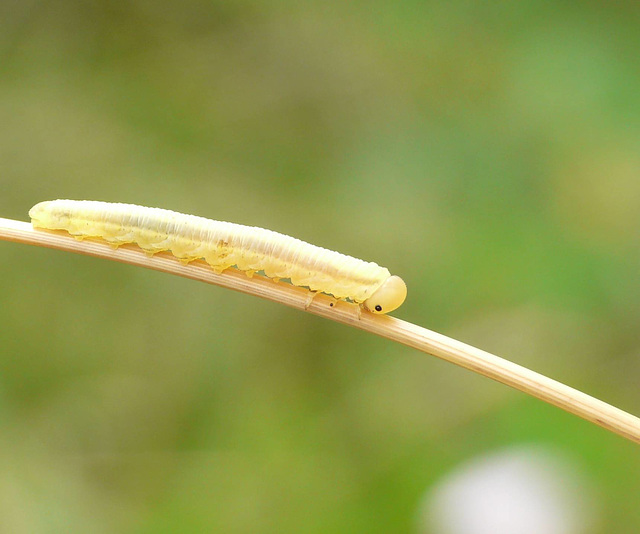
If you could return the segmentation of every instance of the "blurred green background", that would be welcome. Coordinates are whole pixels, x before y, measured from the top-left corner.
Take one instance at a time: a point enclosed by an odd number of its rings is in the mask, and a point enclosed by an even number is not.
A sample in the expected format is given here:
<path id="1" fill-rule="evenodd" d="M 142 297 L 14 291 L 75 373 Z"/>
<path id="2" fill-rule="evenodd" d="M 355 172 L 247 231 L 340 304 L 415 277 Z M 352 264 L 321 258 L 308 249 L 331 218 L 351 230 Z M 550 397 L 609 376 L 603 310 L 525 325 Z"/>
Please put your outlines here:
<path id="1" fill-rule="evenodd" d="M 407 281 L 410 297 L 394 315 L 496 353 L 640 415 L 640 93 L 640 7 L 637 2 L 397 2 L 165 0 L 89 1 L 1 0 L 0 17 L 0 217 L 26 220 L 29 207 L 42 200 L 64 198 L 132 202 L 273 229 L 386 266 Z M 600 494 L 602 521 L 596 532 L 640 532 L 640 456 L 636 445 L 500 384 L 388 341 L 266 301 L 160 273 L 61 252 L 2 242 L 0 251 L 0 532 L 239 532 L 416 532 L 416 514 L 425 491 L 460 462 L 511 444 L 548 444 L 575 458 Z"/>

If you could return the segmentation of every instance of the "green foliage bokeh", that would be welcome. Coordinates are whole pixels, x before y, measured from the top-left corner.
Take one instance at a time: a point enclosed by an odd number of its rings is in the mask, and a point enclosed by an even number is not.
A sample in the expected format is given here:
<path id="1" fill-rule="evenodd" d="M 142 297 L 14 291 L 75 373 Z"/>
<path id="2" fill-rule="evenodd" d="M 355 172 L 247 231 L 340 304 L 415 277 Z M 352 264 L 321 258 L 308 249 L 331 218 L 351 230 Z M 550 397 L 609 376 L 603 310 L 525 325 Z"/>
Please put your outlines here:
<path id="1" fill-rule="evenodd" d="M 0 217 L 26 220 L 29 207 L 42 200 L 64 198 L 132 202 L 273 229 L 386 266 L 409 284 L 409 300 L 395 315 L 496 353 L 635 413 L 640 413 L 640 223 L 640 11 L 634 2 L 380 2 L 216 0 L 88 2 L 62 1 L 0 3 Z M 33 247 L 0 242 L 0 532 L 368 532 L 414 532 L 417 509 L 425 491 L 458 462 L 500 447 L 521 442 L 548 444 L 574 456 L 600 492 L 603 532 L 640 532 L 638 447 L 590 424 L 484 378 L 381 339 L 268 302 L 151 271 Z"/>

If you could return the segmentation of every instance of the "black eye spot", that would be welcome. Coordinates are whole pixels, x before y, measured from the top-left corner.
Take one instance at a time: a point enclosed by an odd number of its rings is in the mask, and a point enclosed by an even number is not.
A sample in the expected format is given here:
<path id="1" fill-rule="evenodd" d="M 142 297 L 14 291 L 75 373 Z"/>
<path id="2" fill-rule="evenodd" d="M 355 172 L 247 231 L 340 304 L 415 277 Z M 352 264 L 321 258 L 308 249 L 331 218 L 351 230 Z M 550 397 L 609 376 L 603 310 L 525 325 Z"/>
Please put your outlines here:
<path id="1" fill-rule="evenodd" d="M 330 307 L 333 307 L 334 305 L 334 304 L 332 301 L 330 304 Z"/>
<path id="2" fill-rule="evenodd" d="M 380 305 L 376 305 L 375 308 L 376 311 L 381 312 L 382 310 L 382 306 Z"/>

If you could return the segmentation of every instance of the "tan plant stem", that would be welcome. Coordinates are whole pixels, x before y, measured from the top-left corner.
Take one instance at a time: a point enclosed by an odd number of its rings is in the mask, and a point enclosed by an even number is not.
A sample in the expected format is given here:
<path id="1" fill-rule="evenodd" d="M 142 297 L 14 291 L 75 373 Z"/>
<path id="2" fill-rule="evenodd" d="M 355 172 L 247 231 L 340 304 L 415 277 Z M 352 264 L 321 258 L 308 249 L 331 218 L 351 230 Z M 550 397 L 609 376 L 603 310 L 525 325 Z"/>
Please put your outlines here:
<path id="1" fill-rule="evenodd" d="M 116 249 L 98 239 L 78 241 L 65 232 L 34 230 L 30 223 L 0 218 L 0 239 L 85 254 L 149 268 L 221 286 L 277 302 L 364 330 L 414 348 L 471 370 L 522 391 L 594 423 L 640 444 L 640 419 L 632 415 L 577 390 L 492 354 L 394 317 L 372 314 L 363 310 L 360 315 L 356 306 L 320 293 L 308 304 L 308 290 L 285 283 L 275 283 L 268 278 L 257 275 L 250 278 L 236 269 L 229 269 L 220 274 L 215 274 L 204 261 L 195 261 L 188 264 L 182 263 L 169 253 L 159 253 L 151 257 L 135 245 L 126 245 Z"/>

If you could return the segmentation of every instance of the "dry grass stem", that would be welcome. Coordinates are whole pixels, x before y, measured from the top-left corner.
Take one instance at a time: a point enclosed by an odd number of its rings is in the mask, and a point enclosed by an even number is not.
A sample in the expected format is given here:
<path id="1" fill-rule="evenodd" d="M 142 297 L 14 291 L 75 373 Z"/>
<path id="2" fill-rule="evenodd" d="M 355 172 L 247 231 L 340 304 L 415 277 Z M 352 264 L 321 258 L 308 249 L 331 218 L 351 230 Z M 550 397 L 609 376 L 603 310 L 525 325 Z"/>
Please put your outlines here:
<path id="1" fill-rule="evenodd" d="M 389 316 L 371 314 L 363 310 L 359 319 L 355 305 L 344 302 L 337 302 L 329 296 L 318 294 L 305 311 L 367 331 L 414 348 L 471 370 L 529 394 L 640 444 L 640 419 L 608 404 L 561 383 L 494 355 L 418 326 Z M 29 223 L 0 218 L 0 240 L 5 240 L 80 253 L 153 269 L 225 287 L 304 310 L 309 290 L 284 283 L 277 284 L 267 278 L 256 275 L 251 279 L 236 269 L 229 269 L 221 274 L 215 274 L 204 261 L 195 261 L 185 265 L 169 253 L 159 253 L 151 257 L 135 245 L 126 245 L 116 249 L 105 243 L 97 240 L 78 241 L 65 232 L 34 230 Z"/>

